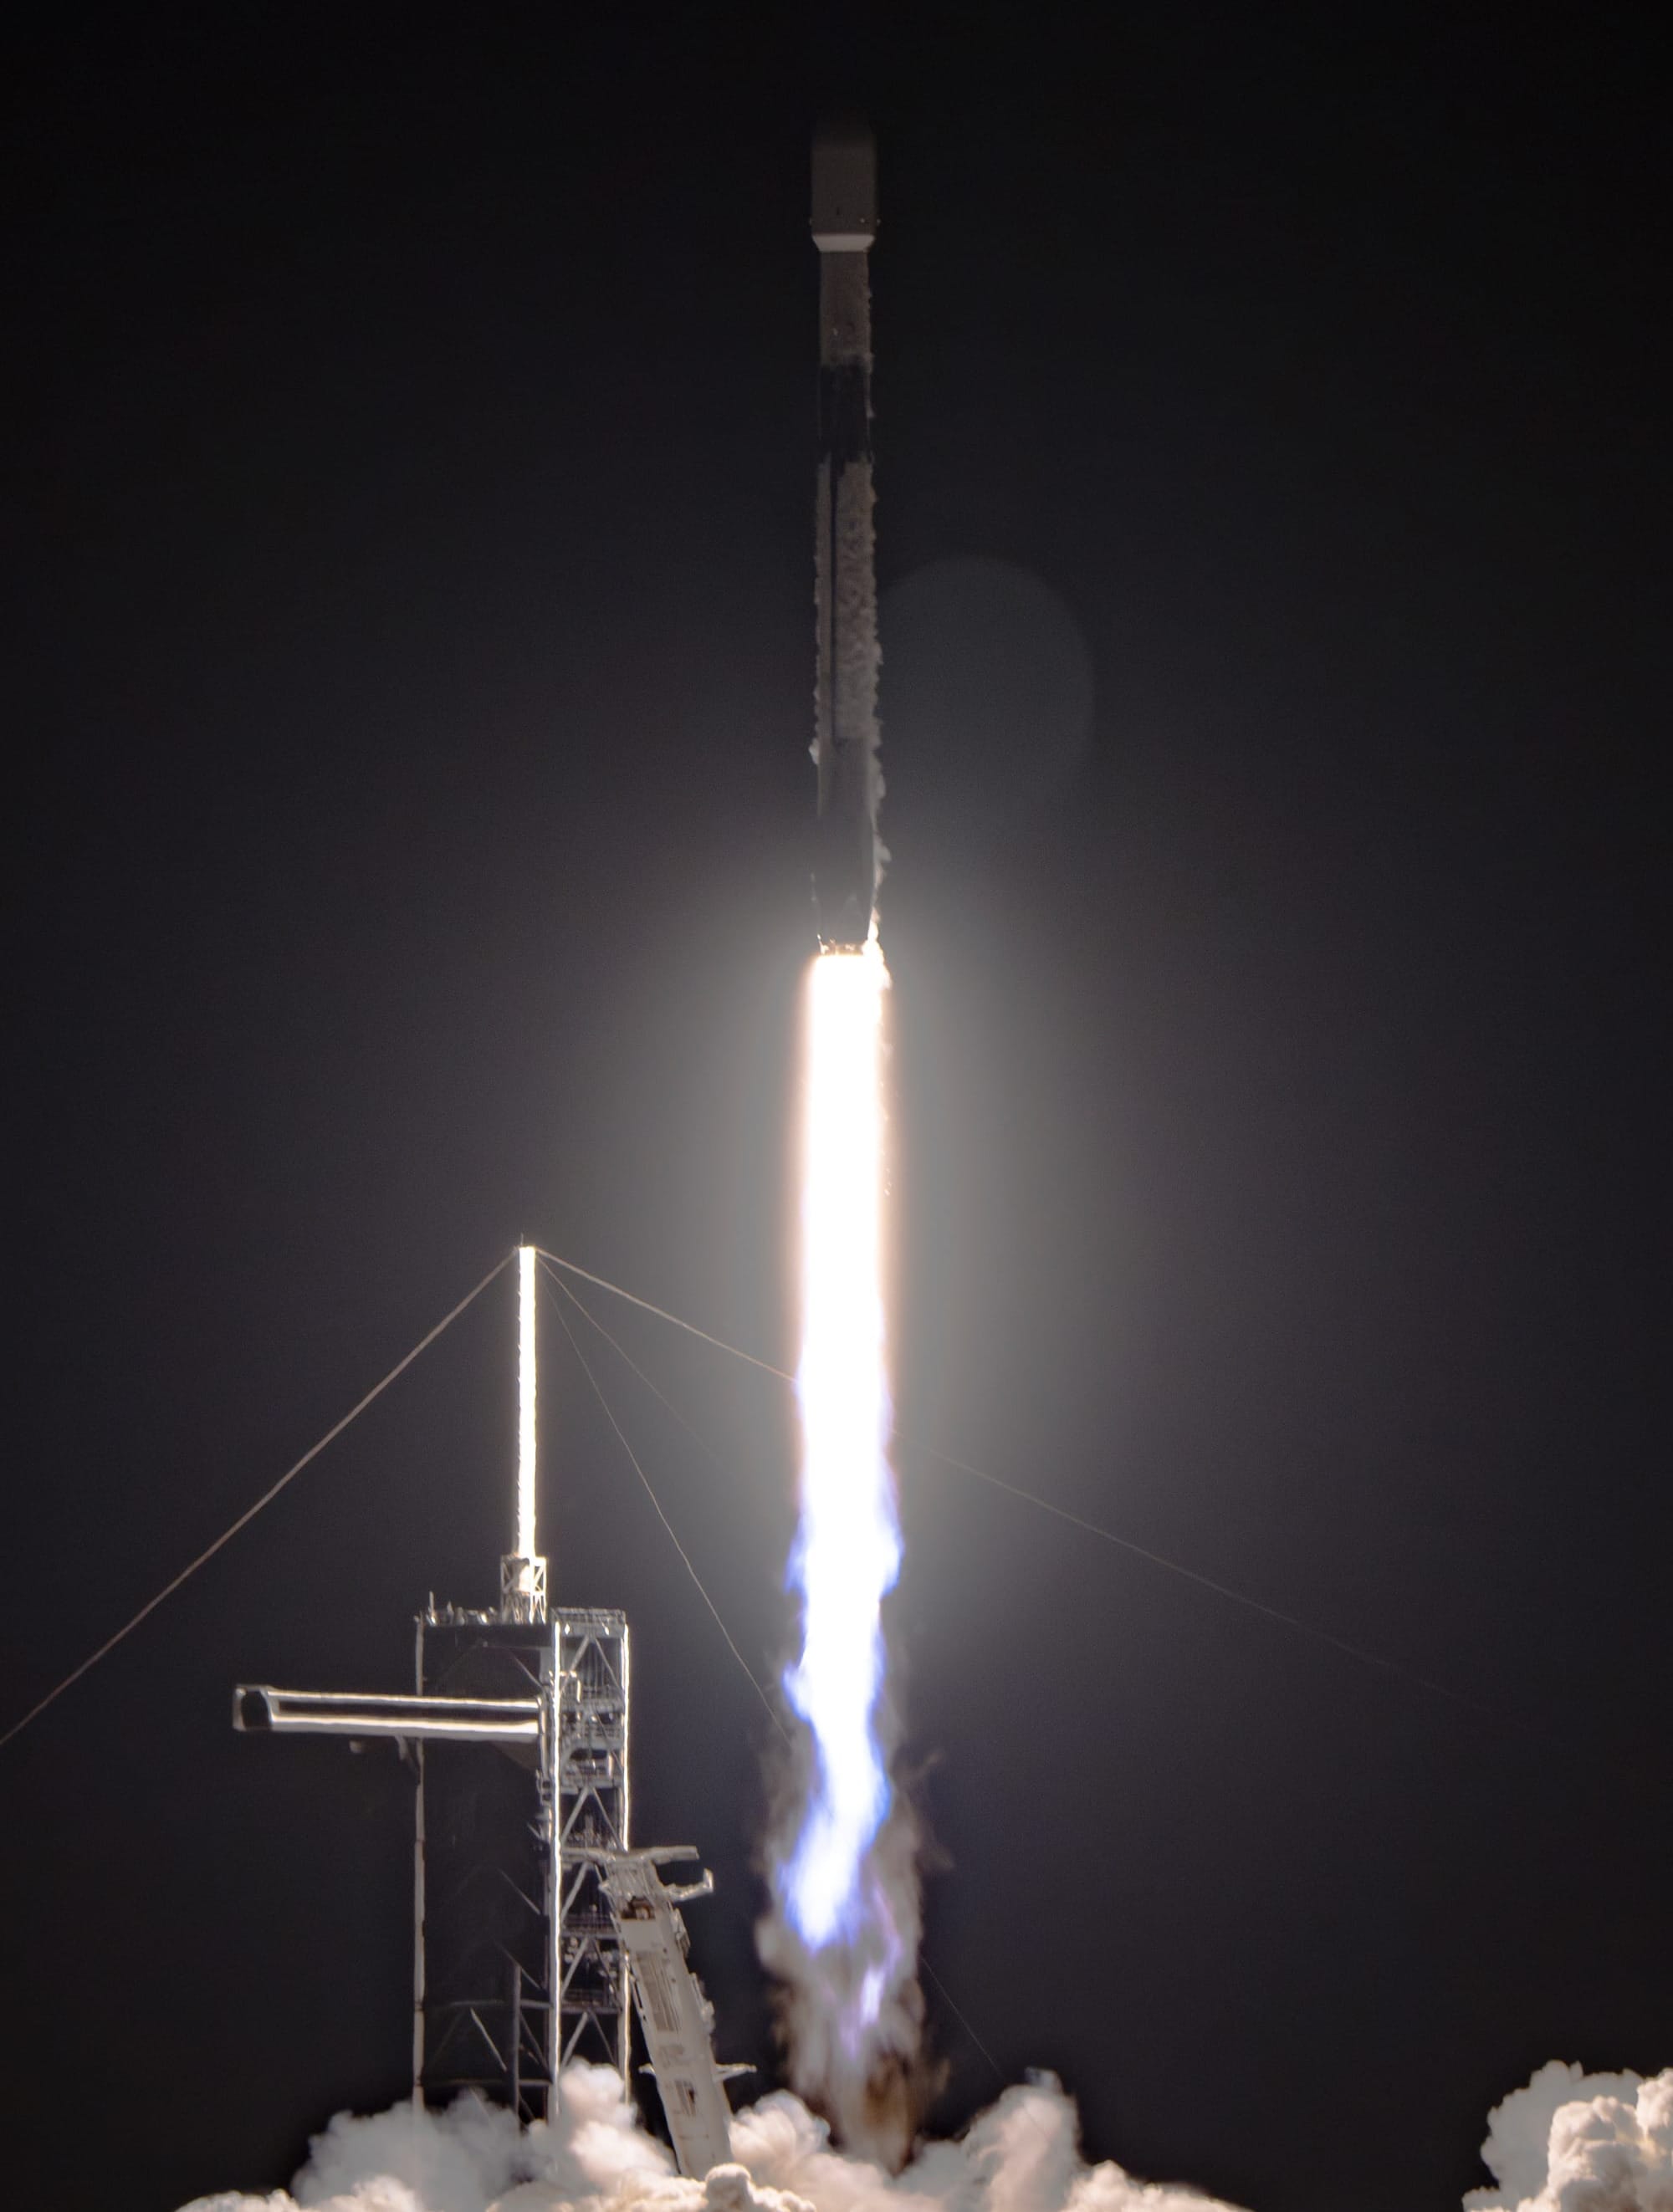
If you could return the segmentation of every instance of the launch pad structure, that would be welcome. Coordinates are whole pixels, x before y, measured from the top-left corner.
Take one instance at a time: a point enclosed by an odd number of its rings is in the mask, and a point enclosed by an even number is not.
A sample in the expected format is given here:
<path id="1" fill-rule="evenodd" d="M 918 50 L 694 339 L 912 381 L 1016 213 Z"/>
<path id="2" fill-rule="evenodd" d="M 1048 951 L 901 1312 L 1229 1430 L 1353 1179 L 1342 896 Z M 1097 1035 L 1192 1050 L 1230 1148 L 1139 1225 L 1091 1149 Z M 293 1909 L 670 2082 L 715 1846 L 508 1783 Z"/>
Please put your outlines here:
<path id="1" fill-rule="evenodd" d="M 638 1849 L 630 1842 L 629 1627 L 620 1612 L 548 1607 L 547 1566 L 536 1541 L 535 1250 L 519 1247 L 519 1435 L 514 1545 L 502 1560 L 498 1608 L 481 1611 L 429 1602 L 417 1621 L 416 1689 L 410 1696 L 288 1691 L 247 1684 L 234 1691 L 234 1724 L 241 1732 L 392 1739 L 415 1774 L 413 2091 L 420 2104 L 472 2092 L 531 2122 L 554 2116 L 563 2066 L 582 2060 L 612 2068 L 629 2089 L 635 2009 L 682 2172 L 699 2177 L 730 2157 L 726 2075 L 711 2054 L 712 2011 L 689 1967 L 680 1905 L 709 1892 L 711 1878 L 668 1883 L 661 1868 L 696 1858 L 690 1848 Z M 818 462 L 815 500 L 815 917 L 821 953 L 863 953 L 874 937 L 879 867 L 877 605 L 873 514 L 869 253 L 877 229 L 875 145 L 863 125 L 840 122 L 821 130 L 812 149 L 811 231 L 819 259 Z"/>
<path id="2" fill-rule="evenodd" d="M 581 2059 L 615 2069 L 630 2093 L 634 2004 L 682 2172 L 699 2177 L 730 2157 L 725 2075 L 748 2069 L 717 2067 L 711 2051 L 712 2010 L 689 1967 L 681 1905 L 710 1892 L 709 1875 L 684 1884 L 663 1881 L 661 1868 L 697 1857 L 688 1846 L 636 1850 L 630 1840 L 630 1638 L 620 1611 L 547 1607 L 546 1563 L 535 1548 L 534 1249 L 519 1249 L 520 1435 L 516 1548 L 502 1561 L 500 1607 L 491 1612 L 429 1603 L 417 1620 L 416 1695 L 301 1692 L 244 1684 L 234 1692 L 234 1726 L 242 1732 L 392 1740 L 415 1773 L 413 2090 L 416 2101 L 436 2106 L 466 2091 L 507 2107 L 525 2123 L 556 2117 L 562 2068 Z"/>

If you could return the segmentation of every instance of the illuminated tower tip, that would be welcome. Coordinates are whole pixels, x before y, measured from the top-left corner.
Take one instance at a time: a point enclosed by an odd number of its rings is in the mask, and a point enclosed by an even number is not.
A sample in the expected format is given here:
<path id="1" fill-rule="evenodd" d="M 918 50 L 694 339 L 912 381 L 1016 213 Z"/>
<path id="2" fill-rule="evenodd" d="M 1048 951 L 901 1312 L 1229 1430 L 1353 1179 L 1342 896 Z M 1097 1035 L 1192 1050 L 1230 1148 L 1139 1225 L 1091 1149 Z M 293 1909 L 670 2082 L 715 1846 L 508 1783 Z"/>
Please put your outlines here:
<path id="1" fill-rule="evenodd" d="M 508 1620 L 540 1621 L 546 1618 L 547 1563 L 538 1553 L 536 1522 L 537 1424 L 536 1249 L 527 1244 L 518 1247 L 518 1434 L 514 1547 L 502 1561 L 502 1615 Z"/>

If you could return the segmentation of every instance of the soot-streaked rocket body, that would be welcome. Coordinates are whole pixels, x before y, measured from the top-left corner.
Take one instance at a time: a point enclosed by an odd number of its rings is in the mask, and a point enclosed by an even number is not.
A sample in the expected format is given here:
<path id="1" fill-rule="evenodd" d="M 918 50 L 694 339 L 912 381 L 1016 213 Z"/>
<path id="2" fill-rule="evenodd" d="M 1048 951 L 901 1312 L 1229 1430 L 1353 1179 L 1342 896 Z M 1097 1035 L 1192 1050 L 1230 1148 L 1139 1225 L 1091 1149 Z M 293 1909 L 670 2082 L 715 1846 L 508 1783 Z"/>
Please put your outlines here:
<path id="1" fill-rule="evenodd" d="M 881 857 L 876 823 L 882 787 L 879 768 L 877 595 L 875 580 L 871 424 L 871 343 L 868 253 L 876 232 L 875 152 L 871 133 L 861 125 L 826 127 L 815 140 L 812 156 L 812 236 L 820 255 L 820 347 L 816 543 L 817 659 L 814 757 L 818 772 L 818 819 L 814 888 L 819 939 L 827 947 L 859 947 L 871 934 Z"/>
<path id="2" fill-rule="evenodd" d="M 820 255 L 821 338 L 816 546 L 818 845 L 814 885 L 819 950 L 807 965 L 800 1222 L 800 1348 L 796 1380 L 802 1443 L 798 1532 L 787 1572 L 800 1608 L 800 1653 L 782 1678 L 787 1703 L 803 1728 L 791 1735 L 795 1767 L 770 1850 L 773 1911 L 757 1929 L 762 1958 L 782 1983 L 793 2087 L 816 2104 L 847 2143 L 898 2167 L 916 2129 L 922 2001 L 916 1973 L 921 1919 L 912 1810 L 890 1775 L 900 1718 L 889 1689 L 883 1608 L 901 1566 L 901 1534 L 891 1465 L 886 1282 L 886 964 L 877 932 L 879 766 L 877 604 L 873 560 L 868 254 L 875 233 L 874 155 L 869 133 L 852 127 L 822 132 L 813 149 L 813 236 Z"/>

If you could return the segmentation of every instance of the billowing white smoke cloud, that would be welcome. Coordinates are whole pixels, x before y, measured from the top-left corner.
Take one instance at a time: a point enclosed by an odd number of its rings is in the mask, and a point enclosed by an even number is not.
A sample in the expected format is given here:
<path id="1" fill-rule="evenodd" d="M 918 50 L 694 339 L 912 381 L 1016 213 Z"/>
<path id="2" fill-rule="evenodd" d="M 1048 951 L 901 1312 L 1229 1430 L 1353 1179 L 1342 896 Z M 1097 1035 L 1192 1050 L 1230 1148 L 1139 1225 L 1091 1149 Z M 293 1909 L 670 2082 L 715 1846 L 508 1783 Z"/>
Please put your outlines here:
<path id="1" fill-rule="evenodd" d="M 1049 2076 L 1008 2091 L 956 2142 L 926 2144 L 899 2177 L 831 2148 L 828 2128 L 792 2095 L 776 2093 L 733 2118 L 731 2143 L 737 2164 L 715 2169 L 703 2183 L 678 2177 L 667 2150 L 642 2130 L 624 2101 L 618 2077 L 607 2069 L 578 2067 L 565 2072 L 560 2119 L 521 2130 L 509 2115 L 464 2099 L 440 2114 L 404 2105 L 369 2118 L 339 2115 L 316 2140 L 290 2191 L 258 2197 L 231 2192 L 198 2199 L 182 2212 L 967 2212 L 980 2204 L 983 2212 L 1237 2212 L 1189 2189 L 1137 2182 L 1112 2162 L 1089 2167 L 1079 2156 L 1074 2107 Z"/>
<path id="2" fill-rule="evenodd" d="M 697 2182 L 678 2177 L 666 2148 L 640 2129 L 613 2071 L 580 2066 L 565 2072 L 561 2118 L 523 2130 L 508 2114 L 465 2099 L 438 2114 L 405 2105 L 368 2118 L 339 2115 L 316 2140 L 290 2191 L 258 2197 L 232 2191 L 197 2200 L 182 2212 L 1237 2212 L 1187 2186 L 1143 2183 L 1110 2161 L 1089 2167 L 1079 2154 L 1074 2107 L 1050 2076 L 1006 2092 L 958 2141 L 922 2144 L 900 2176 L 832 2148 L 828 2128 L 791 2094 L 772 2094 L 733 2119 L 733 2164 Z M 1647 2081 L 1632 2073 L 1586 2076 L 1579 2066 L 1552 2062 L 1493 2112 L 1482 2155 L 1498 2185 L 1465 2197 L 1466 2212 L 1673 2212 L 1673 2069 Z"/>
<path id="3" fill-rule="evenodd" d="M 1467 2194 L 1464 2212 L 1673 2212 L 1673 2069 L 1646 2080 L 1633 2073 L 1587 2075 L 1578 2064 L 1552 2061 L 1493 2111 L 1481 2154 L 1498 2185 Z"/>

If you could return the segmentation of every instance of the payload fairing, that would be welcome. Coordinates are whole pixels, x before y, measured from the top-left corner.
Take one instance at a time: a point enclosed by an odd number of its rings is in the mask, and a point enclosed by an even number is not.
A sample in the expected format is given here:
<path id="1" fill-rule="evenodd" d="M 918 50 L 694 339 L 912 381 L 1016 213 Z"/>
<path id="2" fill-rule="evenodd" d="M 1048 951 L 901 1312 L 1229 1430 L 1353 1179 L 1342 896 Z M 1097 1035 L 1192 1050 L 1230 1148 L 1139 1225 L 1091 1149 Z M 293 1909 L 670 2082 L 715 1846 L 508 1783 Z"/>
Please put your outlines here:
<path id="1" fill-rule="evenodd" d="M 881 860 L 876 823 L 882 787 L 879 768 L 877 595 L 875 580 L 870 381 L 872 367 L 868 253 L 876 232 L 875 149 L 864 126 L 840 125 L 821 131 L 813 146 L 812 231 L 820 258 L 820 349 L 815 578 L 817 653 L 814 757 L 818 772 L 818 824 L 814 883 L 818 936 L 827 949 L 858 949 L 871 935 Z"/>

